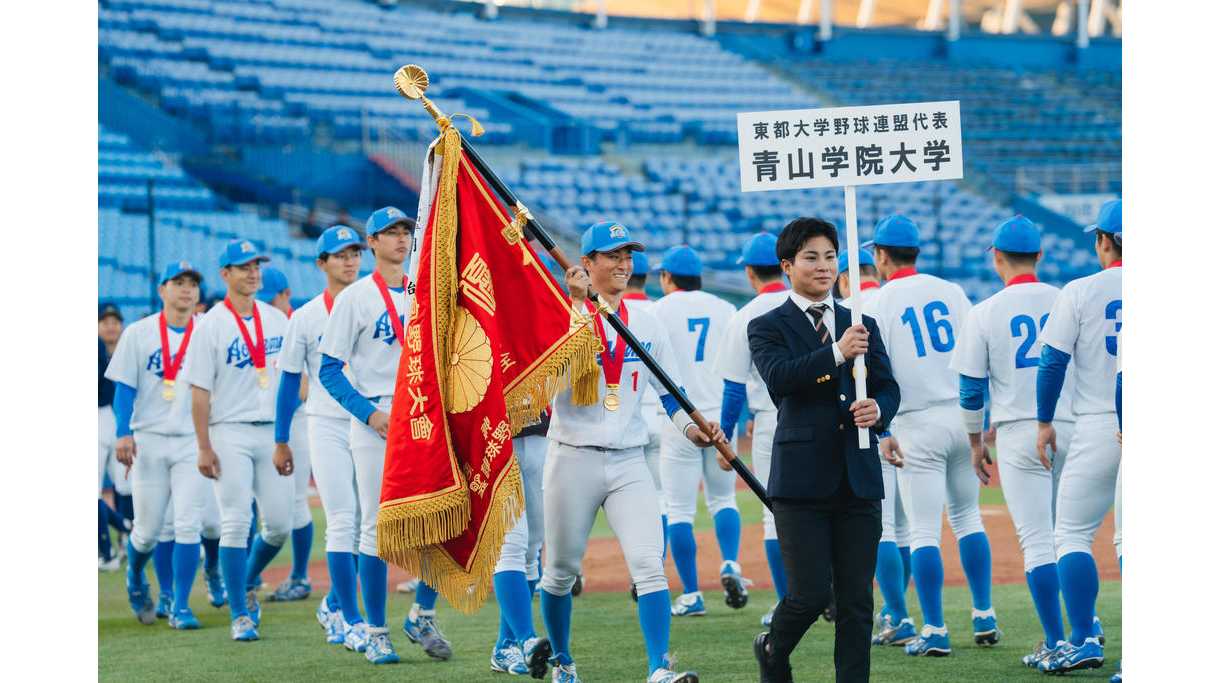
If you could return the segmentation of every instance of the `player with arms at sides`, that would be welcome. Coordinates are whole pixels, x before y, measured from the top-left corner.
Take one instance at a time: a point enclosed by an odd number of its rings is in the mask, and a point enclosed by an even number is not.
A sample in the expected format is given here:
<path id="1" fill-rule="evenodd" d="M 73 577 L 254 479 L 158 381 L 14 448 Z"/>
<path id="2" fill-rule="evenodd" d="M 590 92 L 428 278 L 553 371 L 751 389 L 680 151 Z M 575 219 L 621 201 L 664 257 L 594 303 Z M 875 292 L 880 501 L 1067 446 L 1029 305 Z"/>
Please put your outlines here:
<path id="1" fill-rule="evenodd" d="M 940 550 L 942 515 L 946 513 L 957 541 L 962 564 L 972 595 L 972 623 L 976 645 L 992 645 L 1001 637 L 991 600 L 991 552 L 979 509 L 979 487 L 971 462 L 971 449 L 958 409 L 958 376 L 950 367 L 951 355 L 971 305 L 960 285 L 916 271 L 920 240 L 917 224 L 903 215 L 883 217 L 875 231 L 874 247 L 876 267 L 886 282 L 863 311 L 875 319 L 890 355 L 903 400 L 891 425 L 892 435 L 882 441 L 880 450 L 894 462 L 904 463 L 897 475 L 901 498 L 911 526 L 912 574 L 925 622 L 919 636 L 906 644 L 905 652 L 913 656 L 946 656 L 952 652 L 943 614 L 942 596 L 944 573 Z M 894 612 L 899 606 L 895 596 L 885 604 Z M 892 614 L 900 627 L 907 615 Z"/>
<path id="2" fill-rule="evenodd" d="M 105 375 L 115 383 L 116 457 L 125 468 L 131 482 L 136 521 L 127 545 L 128 561 L 127 587 L 130 605 L 142 624 L 153 624 L 155 619 L 144 569 L 152 555 L 167 516 L 172 520 L 173 538 L 171 565 L 172 602 L 168 623 L 175 629 L 197 629 L 201 625 L 189 607 L 189 597 L 200 559 L 201 524 L 205 497 L 213 495 L 196 467 L 193 428 L 190 417 L 191 393 L 176 382 L 194 332 L 193 310 L 199 298 L 201 274 L 186 260 L 172 262 L 163 270 L 158 290 L 163 304 L 162 311 L 137 321 L 123 334 Z"/>
<path id="3" fill-rule="evenodd" d="M 1074 362 L 1075 386 L 1071 401 L 1077 421 L 1060 478 L 1055 517 L 1055 545 L 1060 586 L 1071 631 L 1070 639 L 1038 664 L 1039 671 L 1054 673 L 1099 667 L 1104 663 L 1103 644 L 1095 611 L 1099 578 L 1091 547 L 1096 532 L 1114 500 L 1122 449 L 1114 436 L 1119 431 L 1114 395 L 1122 301 L 1122 229 L 1121 200 L 1112 200 L 1102 205 L 1097 222 L 1084 230 L 1095 234 L 1095 249 L 1102 271 L 1068 283 L 1058 295 L 1039 340 L 1043 343 L 1036 381 L 1038 431 L 1035 443 L 1044 467 L 1050 468 L 1054 458 L 1061 452 L 1056 423 L 1062 409 L 1057 407 L 1069 362 Z"/>
<path id="4" fill-rule="evenodd" d="M 293 458 L 299 476 L 299 451 L 304 450 L 311 455 L 313 474 L 326 517 L 326 548 L 331 590 L 318 606 L 316 615 L 325 632 L 328 644 L 343 644 L 349 626 L 364 622 L 357 603 L 356 559 L 359 512 L 355 484 L 355 468 L 349 444 L 350 416 L 320 384 L 321 338 L 337 296 L 358 278 L 364 244 L 356 230 L 339 224 L 324 231 L 317 241 L 317 267 L 325 273 L 327 285 L 323 292 L 296 311 L 289 321 L 284 348 L 280 361 L 281 378 L 276 405 L 275 439 L 277 452 L 288 451 L 287 456 Z M 308 374 L 309 387 L 304 410 L 295 410 L 302 383 L 302 374 Z M 293 530 L 294 573 L 297 569 L 298 530 Z M 298 442 L 307 436 L 308 442 L 306 449 L 298 449 Z M 296 493 L 300 504 L 301 489 L 298 479 Z M 306 527 L 312 535 L 312 523 Z"/>
<path id="5" fill-rule="evenodd" d="M 736 473 L 719 468 L 715 447 L 696 447 L 686 436 L 672 428 L 664 428 L 662 436 L 661 475 L 669 517 L 669 533 L 674 562 L 684 589 L 671 608 L 673 616 L 700 616 L 707 613 L 699 587 L 696 557 L 697 549 L 693 528 L 698 493 L 701 483 L 708 511 L 712 517 L 722 560 L 720 574 L 726 605 L 741 610 L 748 602 L 748 581 L 743 578 L 737 561 L 740 544 L 741 522 L 735 495 Z M 700 412 L 710 415 L 721 407 L 723 383 L 713 370 L 713 362 L 721 346 L 721 341 L 736 310 L 731 304 L 702 290 L 702 264 L 697 252 L 682 244 L 667 250 L 659 267 L 661 287 L 665 294 L 655 305 L 653 313 L 665 329 L 688 396 Z"/>
<path id="6" fill-rule="evenodd" d="M 186 356 L 185 378 L 192 391 L 191 411 L 197 442 L 199 471 L 212 481 L 221 516 L 220 564 L 229 596 L 232 639 L 239 641 L 258 640 L 261 609 L 251 583 L 282 547 L 291 529 L 292 461 L 274 461 L 274 402 L 279 372 L 275 362 L 281 350 L 288 319 L 280 311 L 254 298 L 261 285 L 261 263 L 269 261 L 251 241 L 238 239 L 227 244 L 219 259 L 220 274 L 228 289 L 224 301 L 199 319 Z M 246 551 L 253 503 L 257 501 L 264 526 L 251 551 Z"/>
<path id="7" fill-rule="evenodd" d="M 697 674 L 672 672 L 668 651 L 671 614 L 668 586 L 662 563 L 662 533 L 657 521 L 661 515 L 653 480 L 644 459 L 643 448 L 649 438 L 640 405 L 644 386 L 651 383 L 680 432 L 700 447 L 725 439 L 718 425 L 711 424 L 713 434 L 703 435 L 637 355 L 628 351 L 624 340 L 599 315 L 592 322 L 603 346 L 597 403 L 589 406 L 574 406 L 571 389 L 555 397 L 543 483 L 546 532 L 546 565 L 541 584 L 541 610 L 548 635 L 524 653 L 531 669 L 545 671 L 545 661 L 553 665 L 552 680 L 558 683 L 579 683 L 570 648 L 571 592 L 598 508 L 602 508 L 621 545 L 639 599 L 637 608 L 648 660 L 649 683 L 697 683 Z M 568 269 L 566 281 L 576 315 L 597 315 L 595 305 L 587 296 L 590 289 L 617 315 L 669 376 L 678 382 L 677 369 L 665 330 L 656 317 L 644 311 L 632 312 L 620 301 L 633 267 L 631 252 L 644 249 L 621 224 L 607 221 L 591 225 L 581 237 L 581 264 Z"/>
<path id="8" fill-rule="evenodd" d="M 388 636 L 386 611 L 387 599 L 387 565 L 377 554 L 377 513 L 379 508 L 389 417 L 404 340 L 404 323 L 413 302 L 412 289 L 404 273 L 404 264 L 410 253 L 415 222 L 394 206 L 375 210 L 366 223 L 366 239 L 375 259 L 374 271 L 342 291 L 336 298 L 322 335 L 319 381 L 333 399 L 350 414 L 350 448 L 354 466 L 360 523 L 358 572 L 366 620 L 349 628 L 344 646 L 363 653 L 374 665 L 400 661 Z M 422 581 L 416 592 L 416 600 L 402 626 L 410 642 L 421 644 L 428 656 L 446 661 L 452 654 L 451 647 L 435 624 L 436 591 Z"/>
<path id="9" fill-rule="evenodd" d="M 753 414 L 751 457 L 755 474 L 765 487 L 769 478 L 772 446 L 777 420 L 776 408 L 751 358 L 747 329 L 752 320 L 783 303 L 789 296 L 776 250 L 777 237 L 773 234 L 764 232 L 752 236 L 744 245 L 737 263 L 743 266 L 748 281 L 757 295 L 729 318 L 714 364 L 715 371 L 723 382 L 720 421 L 729 441 L 745 407 Z M 782 600 L 787 593 L 787 583 L 773 513 L 763 507 L 764 549 L 778 600 Z M 761 619 L 762 626 L 770 626 L 775 609 L 774 605 Z"/>
<path id="10" fill-rule="evenodd" d="M 993 266 L 1005 284 L 1004 289 L 975 306 L 968 315 L 951 366 L 959 373 L 960 395 L 959 402 L 972 450 L 972 464 L 980 481 L 986 486 L 991 480 L 991 457 L 983 439 L 984 393 L 990 387 L 991 423 L 995 426 L 1001 485 L 1022 549 L 1027 583 L 1045 638 L 1023 661 L 1027 666 L 1036 667 L 1065 636 L 1059 601 L 1059 581 L 1055 558 L 1053 527 L 1054 491 L 1063 459 L 1056 459 L 1054 471 L 1044 468 L 1035 447 L 1037 429 L 1035 387 L 1041 343 L 1036 339 L 1060 291 L 1056 287 L 1037 281 L 1036 268 L 1042 252 L 1040 230 L 1026 217 L 1014 216 L 997 225 L 992 242 Z M 1065 450 L 1071 438 L 1074 418 L 1069 402 L 1060 403 L 1055 427 Z"/>

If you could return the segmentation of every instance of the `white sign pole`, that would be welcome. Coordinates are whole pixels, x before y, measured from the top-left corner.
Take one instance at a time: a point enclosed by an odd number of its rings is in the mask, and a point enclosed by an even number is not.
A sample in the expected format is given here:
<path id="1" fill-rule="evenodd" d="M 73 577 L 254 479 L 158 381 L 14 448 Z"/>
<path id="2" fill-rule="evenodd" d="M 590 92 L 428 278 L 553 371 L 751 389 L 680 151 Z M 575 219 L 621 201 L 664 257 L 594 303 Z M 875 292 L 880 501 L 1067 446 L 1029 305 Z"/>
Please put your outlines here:
<path id="1" fill-rule="evenodd" d="M 845 201 L 849 283 L 853 305 L 851 309 L 851 322 L 853 326 L 862 324 L 862 310 L 863 304 L 860 275 L 859 244 L 856 205 L 856 193 L 854 184 L 843 187 Z M 852 371 L 857 400 L 863 400 L 867 398 L 865 357 L 861 355 L 854 358 Z M 865 428 L 858 428 L 858 445 L 860 449 L 866 449 L 870 447 L 869 429 Z"/>

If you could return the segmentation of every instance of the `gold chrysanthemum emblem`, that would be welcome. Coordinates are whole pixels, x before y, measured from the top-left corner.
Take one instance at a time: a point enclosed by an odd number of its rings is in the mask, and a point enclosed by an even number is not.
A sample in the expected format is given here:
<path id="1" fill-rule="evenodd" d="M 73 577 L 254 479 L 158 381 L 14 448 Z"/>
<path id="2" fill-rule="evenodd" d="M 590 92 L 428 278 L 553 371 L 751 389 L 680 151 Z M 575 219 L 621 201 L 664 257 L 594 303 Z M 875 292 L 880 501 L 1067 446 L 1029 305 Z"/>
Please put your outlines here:
<path id="1" fill-rule="evenodd" d="M 492 376 L 493 356 L 488 337 L 476 318 L 465 308 L 458 306 L 454 327 L 447 375 L 450 392 L 450 411 L 456 413 L 467 412 L 479 404 L 486 393 Z"/>

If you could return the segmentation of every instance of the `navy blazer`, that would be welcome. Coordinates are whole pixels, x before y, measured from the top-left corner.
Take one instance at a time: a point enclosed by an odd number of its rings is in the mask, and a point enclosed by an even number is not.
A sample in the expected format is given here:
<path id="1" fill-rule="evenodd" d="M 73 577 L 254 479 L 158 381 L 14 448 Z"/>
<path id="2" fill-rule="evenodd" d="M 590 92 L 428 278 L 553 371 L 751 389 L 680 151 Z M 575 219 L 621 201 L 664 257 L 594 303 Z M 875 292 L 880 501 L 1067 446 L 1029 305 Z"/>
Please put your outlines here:
<path id="1" fill-rule="evenodd" d="M 837 493 L 845 470 L 851 490 L 860 499 L 881 500 L 884 494 L 876 435 L 885 430 L 899 408 L 900 392 L 875 320 L 865 315 L 862 321 L 870 335 L 866 362 L 868 395 L 877 402 L 881 418 L 871 431 L 869 449 L 860 449 L 850 406 L 856 396 L 850 360 L 836 367 L 832 347 L 817 336 L 809 316 L 790 300 L 750 322 L 747 330 L 752 358 L 778 410 L 778 422 L 774 437 L 768 491 L 770 497 L 794 499 L 826 498 Z M 837 303 L 833 307 L 838 338 L 851 324 L 851 311 Z"/>

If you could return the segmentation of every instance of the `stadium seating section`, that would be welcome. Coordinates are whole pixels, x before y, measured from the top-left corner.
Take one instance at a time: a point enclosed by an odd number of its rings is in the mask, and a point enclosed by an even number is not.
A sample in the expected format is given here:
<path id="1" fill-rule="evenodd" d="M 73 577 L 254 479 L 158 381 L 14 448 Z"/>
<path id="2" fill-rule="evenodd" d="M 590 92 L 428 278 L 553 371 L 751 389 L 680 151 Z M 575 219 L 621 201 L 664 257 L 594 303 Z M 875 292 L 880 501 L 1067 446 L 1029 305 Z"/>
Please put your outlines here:
<path id="1" fill-rule="evenodd" d="M 484 21 L 467 10 L 445 11 L 436 4 L 391 9 L 353 0 L 104 0 L 99 3 L 99 65 L 101 74 L 197 130 L 213 148 L 296 146 L 352 150 L 373 128 L 392 130 L 396 139 L 422 147 L 437 129 L 422 107 L 407 103 L 393 91 L 389 75 L 404 63 L 421 63 L 431 75 L 429 94 L 444 111 L 469 113 L 488 129 L 478 143 L 494 153 L 495 167 L 531 207 L 568 233 L 608 216 L 642 230 L 654 251 L 686 241 L 700 248 L 711 267 L 730 270 L 741 243 L 754 231 L 776 230 L 797 214 L 820 214 L 842 220 L 842 192 L 831 190 L 742 194 L 737 182 L 736 112 L 943 99 L 962 100 L 967 181 L 865 187 L 858 192 L 862 233 L 866 239 L 876 218 L 903 211 L 925 226 L 924 269 L 959 279 L 976 300 L 998 288 L 983 253 L 992 227 L 1009 214 L 1019 168 L 1117 163 L 1120 158 L 1120 74 L 1111 70 L 1032 69 L 928 60 L 843 59 L 798 52 L 774 33 L 705 38 L 678 23 L 594 30 L 547 15 Z M 179 168 L 175 149 L 148 150 L 131 142 L 141 122 L 124 122 L 126 135 L 99 126 L 100 292 L 136 312 L 149 306 L 149 195 L 155 210 L 155 264 L 184 255 L 210 267 L 223 242 L 238 234 L 265 244 L 301 298 L 319 291 L 322 280 L 312 262 L 312 244 L 275 216 L 275 208 L 241 209 Z M 1043 278 L 1058 283 L 1096 268 L 1086 242 L 1064 230 L 1048 230 Z M 547 125 L 588 131 L 583 145 L 537 135 Z M 1119 193 L 1118 177 L 1103 190 Z M 357 220 L 366 207 L 349 207 Z"/>

